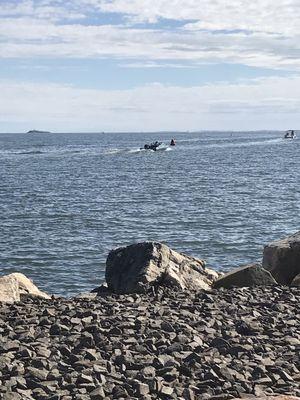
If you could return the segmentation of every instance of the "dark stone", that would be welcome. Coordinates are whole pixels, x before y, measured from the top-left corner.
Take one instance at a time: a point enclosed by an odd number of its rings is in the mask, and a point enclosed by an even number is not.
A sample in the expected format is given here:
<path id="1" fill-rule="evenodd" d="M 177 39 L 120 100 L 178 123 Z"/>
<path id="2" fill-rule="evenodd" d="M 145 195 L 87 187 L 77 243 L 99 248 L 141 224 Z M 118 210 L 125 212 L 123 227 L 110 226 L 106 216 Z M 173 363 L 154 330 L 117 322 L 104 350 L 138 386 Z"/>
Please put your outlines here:
<path id="1" fill-rule="evenodd" d="M 275 241 L 265 246 L 263 256 L 263 267 L 269 271 L 270 271 L 278 283 L 285 285 L 290 285 L 295 277 L 300 273 L 300 232 L 299 232 L 280 240 Z"/>
<path id="2" fill-rule="evenodd" d="M 300 287 L 300 273 L 296 275 L 293 279 L 291 283 L 291 286 L 295 286 Z"/>
<path id="3" fill-rule="evenodd" d="M 89 393 L 90 399 L 93 400 L 101 400 L 105 399 L 106 395 L 102 387 L 100 387 L 102 386 L 98 387 Z"/>
<path id="4" fill-rule="evenodd" d="M 256 331 L 246 322 L 241 320 L 239 321 L 237 321 L 235 325 L 237 333 L 241 334 L 242 335 L 255 335 Z"/>
<path id="5" fill-rule="evenodd" d="M 211 341 L 210 345 L 219 349 L 228 349 L 230 346 L 229 342 L 226 340 L 222 338 L 215 338 Z"/>
<path id="6" fill-rule="evenodd" d="M 217 288 L 224 287 L 222 288 L 241 287 L 245 287 L 262 286 L 273 285 L 277 284 L 270 272 L 264 269 L 258 264 L 252 264 L 242 267 L 241 267 L 227 273 L 216 280 L 213 284 L 213 288 Z"/>

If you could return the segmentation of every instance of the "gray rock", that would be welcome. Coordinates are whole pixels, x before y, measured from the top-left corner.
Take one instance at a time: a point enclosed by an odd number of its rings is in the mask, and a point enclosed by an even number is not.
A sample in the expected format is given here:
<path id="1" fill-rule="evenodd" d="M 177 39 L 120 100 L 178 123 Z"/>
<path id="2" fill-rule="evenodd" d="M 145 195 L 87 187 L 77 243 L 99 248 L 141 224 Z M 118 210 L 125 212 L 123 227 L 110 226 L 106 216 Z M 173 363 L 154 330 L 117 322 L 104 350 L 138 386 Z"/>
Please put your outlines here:
<path id="1" fill-rule="evenodd" d="M 293 280 L 292 279 L 291 286 L 299 286 L 300 288 L 300 272 L 298 275 L 297 274 Z"/>
<path id="2" fill-rule="evenodd" d="M 243 287 L 264 286 L 277 284 L 270 272 L 264 269 L 258 264 L 251 264 L 236 269 L 227 273 L 219 278 L 213 283 L 213 287 L 216 288 L 225 287 L 223 288 L 239 287 Z"/>
<path id="3" fill-rule="evenodd" d="M 105 275 L 107 284 L 109 289 L 116 293 L 127 293 L 142 292 L 148 288 L 149 284 L 170 286 L 182 289 L 208 289 L 213 281 L 217 278 L 218 274 L 211 270 L 205 269 L 205 261 L 187 256 L 170 249 L 169 247 L 161 243 L 155 242 L 144 242 L 113 250 L 109 254 L 106 263 L 106 271 Z"/>
<path id="4" fill-rule="evenodd" d="M 91 392 L 89 393 L 91 400 L 103 400 L 105 397 L 106 396 L 104 391 L 102 387 L 100 387 L 102 386 L 98 387 Z"/>
<path id="5" fill-rule="evenodd" d="M 47 378 L 49 372 L 47 370 L 40 368 L 40 369 L 32 367 L 28 367 L 27 370 L 27 375 L 31 376 L 29 377 L 38 378 L 36 379 L 41 380 L 45 381 Z"/>
<path id="6" fill-rule="evenodd" d="M 136 381 L 135 382 L 135 386 L 138 396 L 148 395 L 146 394 L 148 394 L 150 390 L 149 391 L 149 386 L 147 384 Z"/>
<path id="7" fill-rule="evenodd" d="M 3 395 L 4 396 L 0 398 L 3 400 L 22 400 L 22 398 L 20 394 L 9 392 L 7 392 L 7 393 Z"/>
<path id="8" fill-rule="evenodd" d="M 275 241 L 265 246 L 263 256 L 263 267 L 271 272 L 274 277 L 278 283 L 290 285 L 293 280 L 300 272 L 300 232 L 298 232 L 284 239 Z"/>

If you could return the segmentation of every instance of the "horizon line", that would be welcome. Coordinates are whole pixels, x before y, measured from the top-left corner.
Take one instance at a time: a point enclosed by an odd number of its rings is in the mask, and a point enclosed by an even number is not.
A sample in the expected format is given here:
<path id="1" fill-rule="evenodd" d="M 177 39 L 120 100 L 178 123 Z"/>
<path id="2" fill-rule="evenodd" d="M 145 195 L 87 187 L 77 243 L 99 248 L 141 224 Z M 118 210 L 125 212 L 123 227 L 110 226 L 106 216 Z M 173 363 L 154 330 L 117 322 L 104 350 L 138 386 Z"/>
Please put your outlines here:
<path id="1" fill-rule="evenodd" d="M 181 134 L 196 133 L 234 133 L 269 132 L 285 132 L 290 129 L 267 129 L 245 130 L 223 130 L 206 129 L 202 130 L 181 130 L 177 131 L 173 130 L 143 131 L 138 130 L 128 131 L 100 131 L 102 130 L 96 131 L 42 131 L 36 130 L 36 132 L 32 132 L 28 131 L 27 132 L 21 131 L 23 132 L 9 131 L 11 132 L 6 131 L 0 132 L 0 134 L 23 134 L 30 135 L 41 134 L 45 135 L 50 134 L 93 134 L 91 133 L 100 134 L 125 134 L 132 133 L 130 134 L 165 133 Z M 294 131 L 298 131 L 296 128 Z"/>

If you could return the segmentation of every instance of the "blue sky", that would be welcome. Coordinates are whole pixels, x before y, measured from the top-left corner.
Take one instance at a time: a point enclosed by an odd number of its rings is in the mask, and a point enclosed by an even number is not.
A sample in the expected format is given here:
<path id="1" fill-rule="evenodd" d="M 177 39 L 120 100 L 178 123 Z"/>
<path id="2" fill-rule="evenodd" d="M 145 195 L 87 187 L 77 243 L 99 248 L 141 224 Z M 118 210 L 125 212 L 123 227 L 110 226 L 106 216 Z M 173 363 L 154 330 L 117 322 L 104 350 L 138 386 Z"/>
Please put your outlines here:
<path id="1" fill-rule="evenodd" d="M 171 2 L 164 0 L 16 0 L 10 1 L 0 0 L 0 116 L 0 132 L 26 131 L 33 128 L 60 131 L 216 130 L 297 129 L 300 105 L 300 10 L 297 0 L 279 0 L 274 7 L 272 0 L 254 0 L 248 4 L 240 0 L 201 0 L 175 0 Z"/>

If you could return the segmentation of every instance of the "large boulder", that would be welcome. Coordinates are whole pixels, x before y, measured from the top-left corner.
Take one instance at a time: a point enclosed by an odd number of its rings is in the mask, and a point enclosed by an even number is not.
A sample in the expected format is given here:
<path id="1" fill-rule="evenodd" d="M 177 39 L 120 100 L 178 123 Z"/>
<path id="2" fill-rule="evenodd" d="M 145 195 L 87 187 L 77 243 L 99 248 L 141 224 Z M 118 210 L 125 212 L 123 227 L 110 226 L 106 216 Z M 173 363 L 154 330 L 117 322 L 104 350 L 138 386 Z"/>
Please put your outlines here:
<path id="1" fill-rule="evenodd" d="M 11 275 L 7 275 L 7 276 L 0 277 L 0 302 L 12 303 L 15 301 L 19 301 L 20 299 L 19 284 L 16 278 L 12 277 Z"/>
<path id="2" fill-rule="evenodd" d="M 15 301 L 20 301 L 22 296 L 27 295 L 48 299 L 52 298 L 46 293 L 41 291 L 34 285 L 32 281 L 23 274 L 19 273 L 13 273 L 5 276 L 0 277 L 0 301 L 5 302 L 11 303 Z"/>
<path id="3" fill-rule="evenodd" d="M 300 272 L 297 276 L 296 274 L 296 277 L 292 280 L 291 285 L 292 286 L 296 286 L 300 287 Z"/>
<path id="4" fill-rule="evenodd" d="M 298 232 L 284 239 L 275 241 L 269 244 L 264 248 L 263 260 L 263 267 L 271 272 L 274 277 L 278 283 L 286 285 L 290 285 L 293 280 L 300 272 L 300 232 Z"/>
<path id="5" fill-rule="evenodd" d="M 219 276 L 216 272 L 205 268 L 205 261 L 191 257 L 175 251 L 163 244 L 158 242 L 143 242 L 112 250 L 109 254 L 106 263 L 106 271 L 105 275 L 108 289 L 116 293 L 127 293 L 142 292 L 150 285 L 163 285 L 177 287 L 181 289 L 189 289 L 193 290 L 204 289 L 209 289 L 211 284 Z"/>
<path id="6" fill-rule="evenodd" d="M 34 283 L 22 273 L 13 273 L 9 275 L 7 275 L 13 277 L 18 281 L 19 285 L 20 296 L 21 295 L 27 295 L 36 296 L 42 298 L 49 299 L 52 297 L 51 296 L 44 292 L 38 289 L 38 287 L 34 285 Z"/>
<path id="7" fill-rule="evenodd" d="M 258 264 L 251 264 L 233 270 L 223 275 L 216 280 L 213 284 L 213 288 L 217 288 L 224 287 L 222 288 L 241 287 L 247 287 L 260 286 L 273 285 L 277 283 L 270 272 L 264 269 Z"/>

